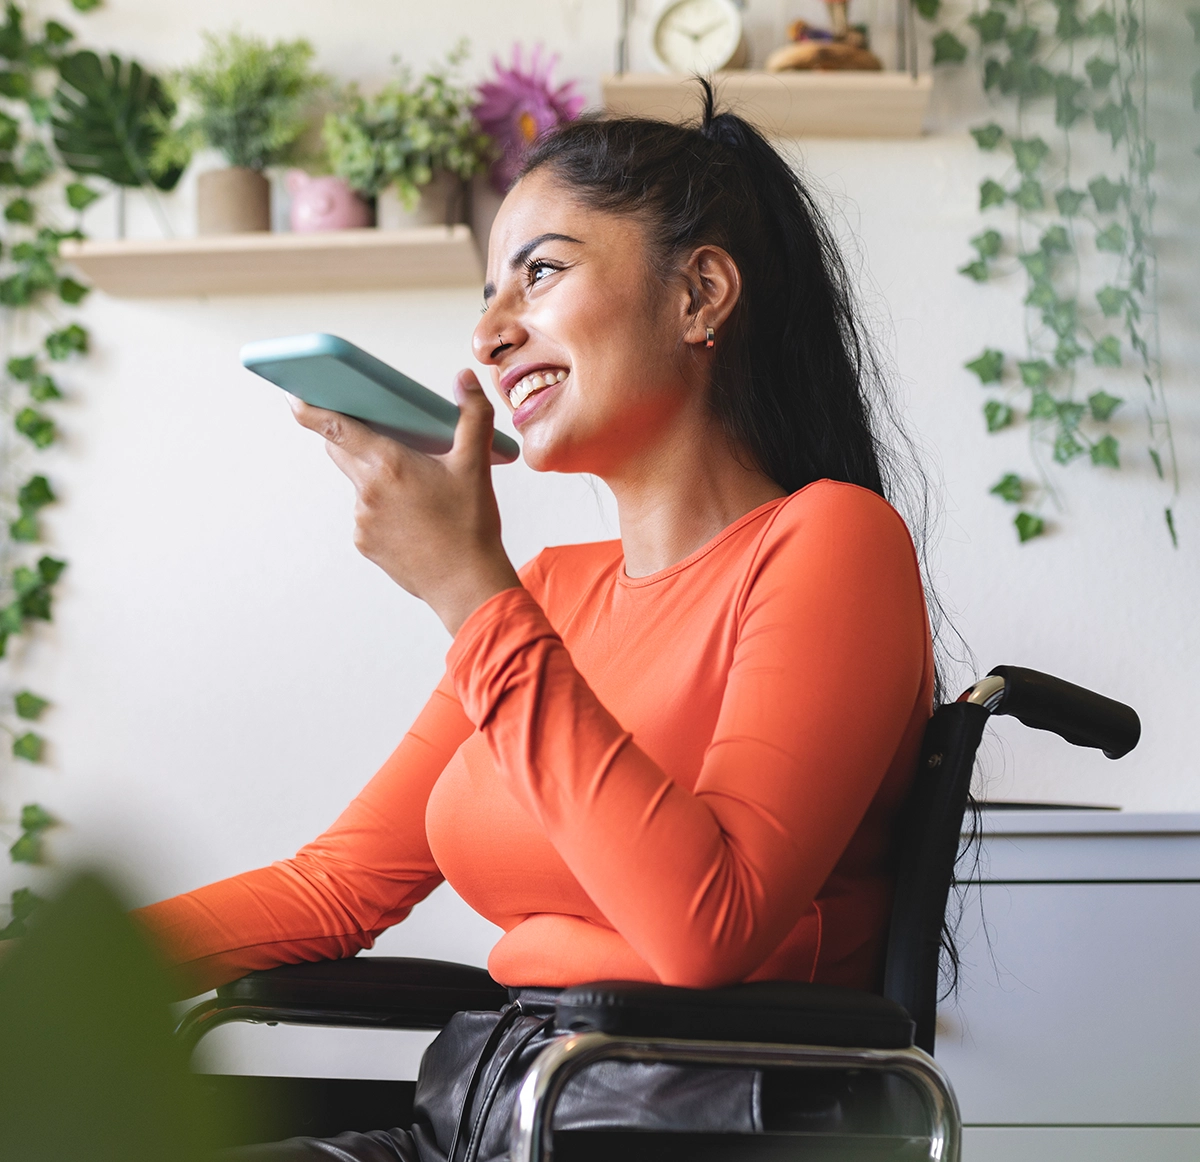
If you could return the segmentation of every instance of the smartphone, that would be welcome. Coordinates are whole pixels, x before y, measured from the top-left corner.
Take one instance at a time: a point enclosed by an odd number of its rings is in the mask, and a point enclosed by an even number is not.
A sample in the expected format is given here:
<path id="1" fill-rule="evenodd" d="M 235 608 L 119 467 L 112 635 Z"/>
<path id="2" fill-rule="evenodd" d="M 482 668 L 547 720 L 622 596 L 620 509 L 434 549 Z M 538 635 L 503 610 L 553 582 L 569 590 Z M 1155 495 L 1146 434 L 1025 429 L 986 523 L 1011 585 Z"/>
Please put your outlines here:
<path id="1" fill-rule="evenodd" d="M 424 453 L 443 453 L 451 449 L 459 407 L 342 338 L 326 333 L 313 333 L 248 343 L 239 352 L 243 366 L 310 404 L 358 419 L 377 431 Z M 507 435 L 493 431 L 491 463 L 510 463 L 517 459 L 520 447 Z"/>

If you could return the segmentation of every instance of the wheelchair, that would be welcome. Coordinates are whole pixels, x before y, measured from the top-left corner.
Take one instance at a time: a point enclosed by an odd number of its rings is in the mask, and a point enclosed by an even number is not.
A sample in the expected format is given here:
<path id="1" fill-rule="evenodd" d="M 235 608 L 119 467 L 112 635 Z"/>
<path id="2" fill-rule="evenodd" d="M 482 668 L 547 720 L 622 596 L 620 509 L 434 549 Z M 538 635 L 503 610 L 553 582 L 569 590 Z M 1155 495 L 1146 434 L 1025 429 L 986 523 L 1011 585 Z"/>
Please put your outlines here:
<path id="1" fill-rule="evenodd" d="M 597 982 L 564 989 L 555 1000 L 555 1038 L 539 1054 L 521 1082 L 510 1134 L 511 1162 L 549 1162 L 555 1154 L 553 1119 L 558 1099 L 574 1074 L 602 1060 L 747 1068 L 806 1080 L 841 1076 L 903 1082 L 919 1096 L 926 1130 L 916 1139 L 933 1162 L 960 1162 L 962 1122 L 952 1085 L 933 1057 L 943 928 L 960 845 L 976 753 L 990 715 L 1012 715 L 1029 727 L 1053 732 L 1074 745 L 1098 749 L 1114 760 L 1137 746 L 1141 722 L 1131 707 L 1038 671 L 1001 665 L 933 714 L 926 729 L 913 785 L 897 823 L 896 886 L 889 928 L 882 995 L 842 987 L 792 982 L 753 982 L 705 991 L 637 982 Z M 230 1021 L 439 1030 L 460 1010 L 498 1010 L 510 999 L 507 991 L 480 968 L 409 958 L 367 957 L 284 966 L 252 974 L 218 989 L 216 997 L 190 1008 L 175 1031 L 189 1052 L 209 1030 Z M 795 1127 L 777 1136 L 796 1140 Z M 777 1149 L 754 1157 L 783 1157 Z M 750 1143 L 761 1135 L 738 1136 Z"/>

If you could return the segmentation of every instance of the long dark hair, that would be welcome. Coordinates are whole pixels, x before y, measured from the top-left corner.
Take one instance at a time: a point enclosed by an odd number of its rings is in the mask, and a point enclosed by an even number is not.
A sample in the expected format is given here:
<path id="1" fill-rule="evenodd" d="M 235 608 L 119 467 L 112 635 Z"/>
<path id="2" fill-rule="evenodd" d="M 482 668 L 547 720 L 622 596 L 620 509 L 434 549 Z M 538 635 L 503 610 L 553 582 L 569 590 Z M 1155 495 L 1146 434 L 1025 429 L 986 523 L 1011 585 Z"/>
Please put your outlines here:
<path id="1" fill-rule="evenodd" d="M 729 252 L 742 274 L 742 297 L 717 337 L 710 401 L 734 448 L 789 493 L 823 478 L 867 487 L 896 505 L 908 521 L 923 567 L 928 606 L 937 644 L 945 615 L 930 581 L 925 549 L 931 524 L 930 488 L 912 442 L 898 416 L 882 366 L 859 315 L 853 285 L 831 230 L 801 177 L 749 123 L 730 112 L 716 113 L 712 84 L 697 77 L 703 96 L 701 121 L 689 126 L 631 117 L 587 116 L 542 138 L 530 151 L 520 175 L 548 168 L 574 196 L 593 208 L 637 216 L 645 224 L 654 270 L 667 279 L 697 246 L 716 245 Z M 942 702 L 944 664 L 937 664 L 935 702 Z"/>

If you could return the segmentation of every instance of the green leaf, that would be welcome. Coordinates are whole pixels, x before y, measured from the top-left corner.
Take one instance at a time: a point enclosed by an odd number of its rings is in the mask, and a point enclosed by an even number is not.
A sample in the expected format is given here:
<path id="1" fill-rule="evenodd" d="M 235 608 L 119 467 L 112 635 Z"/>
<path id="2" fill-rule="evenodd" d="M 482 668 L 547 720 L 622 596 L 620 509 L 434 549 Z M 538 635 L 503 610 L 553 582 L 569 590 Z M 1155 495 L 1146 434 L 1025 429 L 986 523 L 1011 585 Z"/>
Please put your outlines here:
<path id="1" fill-rule="evenodd" d="M 1024 543 L 1034 538 L 1044 534 L 1045 528 L 1043 519 L 1033 514 L 1026 512 L 1019 512 L 1014 519 L 1014 524 L 1018 533 L 1020 543 Z"/>
<path id="2" fill-rule="evenodd" d="M 68 43 L 74 38 L 74 34 L 69 28 L 54 20 L 47 20 L 44 26 L 43 34 L 47 42 L 56 47 L 60 47 Z"/>
<path id="3" fill-rule="evenodd" d="M 1058 419 L 1058 404 L 1048 392 L 1042 390 L 1035 393 L 1032 398 L 1029 416 L 1034 419 Z"/>
<path id="4" fill-rule="evenodd" d="M 1037 282 L 1043 282 L 1049 278 L 1051 273 L 1051 266 L 1050 259 L 1045 251 L 1040 249 L 1019 256 L 1019 260 L 1025 268 L 1031 278 Z"/>
<path id="5" fill-rule="evenodd" d="M 1070 253 L 1072 248 L 1069 236 L 1065 228 L 1059 224 L 1046 229 L 1040 240 L 1039 245 L 1042 252 L 1047 255 Z"/>
<path id="6" fill-rule="evenodd" d="M 1053 450 L 1053 457 L 1056 462 L 1065 466 L 1082 454 L 1086 449 L 1075 437 L 1072 431 L 1063 429 L 1058 432 L 1055 440 Z"/>
<path id="7" fill-rule="evenodd" d="M 934 51 L 933 65 L 955 63 L 960 63 L 967 58 L 968 52 L 967 46 L 956 36 L 951 32 L 944 30 L 934 37 L 932 42 Z"/>
<path id="8" fill-rule="evenodd" d="M 1123 252 L 1126 244 L 1127 235 L 1123 226 L 1118 223 L 1114 223 L 1106 229 L 1096 235 L 1095 242 L 1097 250 L 1119 254 Z"/>
<path id="9" fill-rule="evenodd" d="M 1094 55 L 1085 63 L 1084 67 L 1094 89 L 1100 90 L 1107 88 L 1114 74 L 1119 70 L 1116 63 Z"/>
<path id="10" fill-rule="evenodd" d="M 40 762 L 42 757 L 44 745 L 44 739 L 32 732 L 28 732 L 14 739 L 11 753 L 16 757 L 23 758 L 32 762 Z"/>
<path id="11" fill-rule="evenodd" d="M 56 429 L 54 423 L 50 418 L 30 407 L 26 407 L 20 410 L 14 419 L 14 425 L 17 431 L 28 438 L 40 449 L 48 447 L 56 438 Z"/>
<path id="12" fill-rule="evenodd" d="M 995 258 L 1001 251 L 1003 239 L 1001 234 L 992 228 L 971 238 L 970 243 L 977 251 L 982 259 Z"/>
<path id="13" fill-rule="evenodd" d="M 0 95 L 16 100 L 26 99 L 31 93 L 30 80 L 27 74 L 23 72 L 5 71 L 0 73 Z"/>
<path id="14" fill-rule="evenodd" d="M 1086 409 L 1084 405 L 1071 401 L 1064 401 L 1057 404 L 1058 416 L 1064 429 L 1071 431 L 1075 430 L 1085 415 Z"/>
<path id="15" fill-rule="evenodd" d="M 73 352 L 86 353 L 88 349 L 88 332 L 77 324 L 72 324 L 65 328 L 47 335 L 45 341 L 45 347 L 50 359 L 57 361 L 66 360 Z"/>
<path id="16" fill-rule="evenodd" d="M 987 401 L 984 407 L 984 414 L 988 433 L 994 433 L 1010 425 L 1014 417 L 1012 408 L 998 400 L 993 399 Z"/>
<path id="17" fill-rule="evenodd" d="M 9 848 L 10 859 L 15 863 L 23 863 L 35 865 L 43 863 L 43 846 L 41 836 L 38 832 L 22 834 Z M 30 757 L 27 755 L 21 755 L 17 757 Z M 37 737 L 30 735 L 24 737 Z M 14 754 L 16 746 L 14 742 Z"/>
<path id="18" fill-rule="evenodd" d="M 1001 126 L 995 123 L 990 123 L 984 126 L 975 128 L 970 131 L 980 149 L 987 151 L 994 150 L 1004 136 L 1004 131 Z"/>
<path id="19" fill-rule="evenodd" d="M 1028 387 L 1035 388 L 1041 388 L 1046 384 L 1051 370 L 1050 366 L 1045 360 L 1022 361 L 1017 364 L 1023 384 Z"/>
<path id="20" fill-rule="evenodd" d="M 22 632 L 24 626 L 24 614 L 19 599 L 0 609 L 0 632 L 6 635 Z"/>
<path id="21" fill-rule="evenodd" d="M 1034 283 L 1025 299 L 1025 304 L 1049 312 L 1054 310 L 1059 302 L 1056 291 L 1051 283 L 1045 280 L 1039 280 Z"/>
<path id="22" fill-rule="evenodd" d="M 1168 507 L 1164 510 L 1164 514 L 1170 537 L 1172 541 L 1173 547 L 1178 548 L 1178 538 L 1173 516 L 1172 508 Z"/>
<path id="23" fill-rule="evenodd" d="M 1128 198 L 1129 188 L 1124 182 L 1118 183 L 1113 182 L 1105 176 L 1101 176 L 1090 182 L 1088 188 L 1099 212 L 1112 212 L 1117 210 L 1120 202 Z"/>
<path id="24" fill-rule="evenodd" d="M 44 699 L 25 689 L 14 696 L 14 703 L 17 716 L 25 720 L 36 721 L 49 705 L 48 701 Z"/>
<path id="25" fill-rule="evenodd" d="M 1127 291 L 1111 286 L 1106 286 L 1096 293 L 1096 298 L 1105 317 L 1115 317 L 1121 310 L 1129 296 Z"/>
<path id="26" fill-rule="evenodd" d="M 1117 29 L 1113 16 L 1104 8 L 1099 8 L 1091 15 L 1086 25 L 1086 32 L 1088 36 L 1096 38 L 1115 37 Z"/>
<path id="27" fill-rule="evenodd" d="M 1093 113 L 1093 121 L 1098 132 L 1109 132 L 1114 148 L 1126 133 L 1127 126 L 1125 110 L 1121 106 L 1110 100 Z"/>
<path id="28" fill-rule="evenodd" d="M 183 170 L 178 164 L 156 173 L 151 159 L 176 109 L 161 81 L 134 62 L 126 62 L 111 54 L 104 60 L 89 50 L 63 57 L 58 66 L 61 80 L 55 94 L 55 108 L 52 123 L 54 140 L 65 165 L 76 174 L 101 176 L 120 186 L 137 187 L 151 184 L 168 191 L 176 185 Z"/>
<path id="29" fill-rule="evenodd" d="M 1044 208 L 1045 201 L 1043 187 L 1036 179 L 1026 178 L 1012 196 L 1014 201 L 1021 209 L 1032 212 Z"/>
<path id="30" fill-rule="evenodd" d="M 1011 143 L 1017 167 L 1022 173 L 1027 175 L 1035 172 L 1049 153 L 1049 147 L 1040 136 L 1028 139 L 1014 139 Z"/>
<path id="31" fill-rule="evenodd" d="M 0 305 L 11 307 L 22 307 L 27 305 L 32 301 L 33 291 L 28 277 L 23 271 L 0 280 Z"/>
<path id="32" fill-rule="evenodd" d="M 52 594 L 46 586 L 39 586 L 24 595 L 20 600 L 22 614 L 27 618 L 49 621 L 52 620 Z"/>
<path id="33" fill-rule="evenodd" d="M 1084 35 L 1086 31 L 1085 26 L 1078 16 L 1076 4 L 1060 3 L 1058 19 L 1056 23 L 1055 34 L 1061 41 L 1068 42 Z"/>
<path id="34" fill-rule="evenodd" d="M 9 359 L 6 365 L 7 372 L 10 377 L 20 382 L 30 382 L 37 373 L 37 355 L 30 355 L 21 357 L 13 357 Z"/>
<path id="35" fill-rule="evenodd" d="M 30 396 L 37 402 L 45 402 L 62 398 L 62 394 L 51 377 L 43 373 L 35 376 L 29 385 Z"/>
<path id="36" fill-rule="evenodd" d="M 1164 480 L 1164 472 L 1160 454 L 1153 448 L 1149 448 L 1148 451 L 1156 470 L 1159 480 Z"/>
<path id="37" fill-rule="evenodd" d="M 1012 87 L 1011 76 L 1012 72 L 1011 63 L 1002 64 L 997 58 L 989 58 L 985 61 L 984 70 L 984 86 L 985 92 L 989 92 L 994 88 L 999 88 L 1001 92 L 1006 94 L 1010 92 Z"/>
<path id="38" fill-rule="evenodd" d="M 1011 503 L 1020 503 L 1024 496 L 1025 489 L 1021 479 L 1017 474 L 1009 473 L 1004 476 L 988 491 L 992 494 L 996 495 L 1006 502 Z"/>
<path id="39" fill-rule="evenodd" d="M 19 139 L 20 124 L 16 119 L 0 111 L 0 152 L 8 152 L 14 147 Z"/>
<path id="40" fill-rule="evenodd" d="M 976 260 L 958 268 L 959 273 L 981 283 L 987 281 L 989 277 L 989 268 L 986 262 L 981 259 Z"/>
<path id="41" fill-rule="evenodd" d="M 1062 341 L 1072 337 L 1077 326 L 1077 313 L 1075 300 L 1057 300 L 1043 311 L 1043 322 L 1057 334 Z"/>
<path id="42" fill-rule="evenodd" d="M 41 475 L 34 475 L 18 491 L 17 497 L 20 508 L 23 513 L 35 512 L 47 504 L 54 503 L 57 499 L 46 477 Z"/>
<path id="43" fill-rule="evenodd" d="M 968 23 L 974 27 L 980 38 L 981 43 L 986 44 L 994 43 L 1003 39 L 1007 30 L 1007 17 L 1004 12 L 990 7 L 985 12 L 971 15 L 968 19 Z"/>
<path id="44" fill-rule="evenodd" d="M 1079 97 L 1086 89 L 1085 84 L 1070 74 L 1063 73 L 1055 77 L 1055 122 L 1058 127 L 1069 128 L 1088 110 L 1079 104 Z"/>
<path id="45" fill-rule="evenodd" d="M 1036 51 L 1039 35 L 1037 28 L 1032 25 L 1025 24 L 1010 31 L 1005 38 L 1013 55 L 1017 57 L 1029 57 Z"/>
<path id="46" fill-rule="evenodd" d="M 1004 361 L 1004 356 L 1001 351 L 988 348 L 980 356 L 964 365 L 966 369 L 977 375 L 982 386 L 1001 381 Z"/>
<path id="47" fill-rule="evenodd" d="M 21 830 L 28 832 L 35 832 L 42 831 L 56 825 L 58 821 L 38 804 L 25 804 L 22 809 L 20 819 Z"/>
<path id="48" fill-rule="evenodd" d="M 18 594 L 23 596 L 41 586 L 42 580 L 39 574 L 26 566 L 18 566 L 14 571 L 12 577 L 12 586 Z"/>
<path id="49" fill-rule="evenodd" d="M 1099 422 L 1107 422 L 1118 407 L 1124 402 L 1122 398 L 1113 396 L 1100 389 L 1087 398 L 1092 418 Z"/>
<path id="50" fill-rule="evenodd" d="M 84 285 L 69 277 L 63 277 L 60 281 L 58 287 L 59 296 L 66 304 L 75 305 L 82 301 L 90 291 L 90 287 Z"/>
<path id="51" fill-rule="evenodd" d="M 1055 193 L 1055 202 L 1060 214 L 1069 218 L 1075 216 L 1086 200 L 1086 194 L 1069 188 L 1065 188 Z"/>
<path id="52" fill-rule="evenodd" d="M 941 0 L 914 0 L 914 6 L 921 17 L 931 22 L 936 19 L 940 10 Z"/>
<path id="53" fill-rule="evenodd" d="M 1109 367 L 1119 367 L 1122 363 L 1119 339 L 1115 336 L 1110 335 L 1105 337 L 1093 347 L 1093 361 L 1096 366 Z"/>
<path id="54" fill-rule="evenodd" d="M 15 939 L 26 934 L 26 924 L 44 900 L 28 888 L 21 888 L 13 891 L 11 895 L 11 922 L 0 931 L 0 940 Z"/>
<path id="55" fill-rule="evenodd" d="M 65 188 L 64 192 L 69 207 L 77 211 L 83 211 L 102 195 L 82 182 L 71 182 Z"/>
<path id="56" fill-rule="evenodd" d="M 1108 434 L 1091 447 L 1090 454 L 1093 465 L 1100 466 L 1108 466 L 1119 469 L 1118 442 L 1114 436 Z"/>
<path id="57" fill-rule="evenodd" d="M 67 566 L 66 562 L 44 555 L 37 563 L 38 572 L 45 585 L 53 585 L 58 581 Z"/>
<path id="58" fill-rule="evenodd" d="M 1081 346 L 1073 336 L 1068 336 L 1061 339 L 1056 346 L 1054 357 L 1059 367 L 1066 368 L 1070 367 L 1078 358 L 1086 353 L 1085 349 Z"/>
<path id="59" fill-rule="evenodd" d="M 1007 200 L 1007 193 L 1001 185 L 993 180 L 987 179 L 980 186 L 980 209 L 985 210 L 992 206 L 1002 205 Z"/>
<path id="60" fill-rule="evenodd" d="M 21 543 L 32 543 L 40 539 L 40 526 L 36 516 L 27 513 L 9 524 L 9 533 L 12 540 Z"/>
<path id="61" fill-rule="evenodd" d="M 31 224 L 35 218 L 35 206 L 27 198 L 21 197 L 9 202 L 5 208 L 4 214 L 5 220 L 12 223 Z"/>

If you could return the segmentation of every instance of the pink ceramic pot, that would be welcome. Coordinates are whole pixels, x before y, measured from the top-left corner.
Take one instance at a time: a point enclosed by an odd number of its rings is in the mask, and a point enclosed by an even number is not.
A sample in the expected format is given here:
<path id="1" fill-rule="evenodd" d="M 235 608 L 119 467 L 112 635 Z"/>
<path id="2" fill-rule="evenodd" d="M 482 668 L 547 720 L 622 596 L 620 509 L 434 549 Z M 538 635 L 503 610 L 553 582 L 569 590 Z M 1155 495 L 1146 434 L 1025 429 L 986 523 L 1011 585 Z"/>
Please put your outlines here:
<path id="1" fill-rule="evenodd" d="M 290 223 L 294 232 L 315 232 L 364 227 L 372 225 L 372 213 L 370 205 L 341 179 L 333 176 L 311 176 L 302 170 L 292 169 L 287 172 L 286 184 L 291 196 Z"/>

